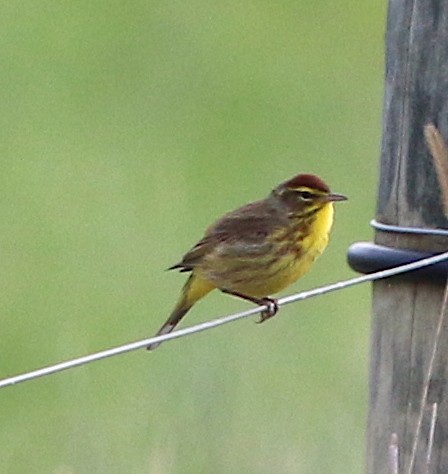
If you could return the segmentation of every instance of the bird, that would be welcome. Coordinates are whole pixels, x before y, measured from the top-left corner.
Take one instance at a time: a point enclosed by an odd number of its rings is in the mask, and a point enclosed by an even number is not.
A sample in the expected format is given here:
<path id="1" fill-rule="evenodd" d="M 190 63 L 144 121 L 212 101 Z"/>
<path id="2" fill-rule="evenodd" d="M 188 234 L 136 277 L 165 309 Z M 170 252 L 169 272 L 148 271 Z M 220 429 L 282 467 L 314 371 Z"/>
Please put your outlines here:
<path id="1" fill-rule="evenodd" d="M 181 261 L 167 269 L 188 272 L 189 276 L 182 290 L 181 295 L 171 314 L 155 336 L 170 333 L 192 307 L 196 303 L 214 289 L 266 307 L 261 314 L 260 322 L 266 321 L 278 311 L 277 300 L 270 296 L 286 288 L 307 273 L 315 260 L 326 248 L 333 222 L 334 210 L 333 203 L 347 200 L 347 196 L 331 192 L 329 186 L 319 177 L 313 174 L 299 174 L 274 188 L 266 198 L 250 203 L 225 214 L 206 230 L 203 237 L 183 257 Z M 159 341 L 146 346 L 149 351 L 159 347 Z"/>

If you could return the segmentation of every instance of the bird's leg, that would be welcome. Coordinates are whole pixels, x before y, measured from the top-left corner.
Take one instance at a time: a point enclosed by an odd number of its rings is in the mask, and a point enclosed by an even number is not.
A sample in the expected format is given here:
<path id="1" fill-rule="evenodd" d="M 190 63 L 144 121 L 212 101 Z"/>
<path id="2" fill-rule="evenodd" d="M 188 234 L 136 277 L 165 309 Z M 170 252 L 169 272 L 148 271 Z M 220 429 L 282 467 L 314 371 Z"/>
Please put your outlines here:
<path id="1" fill-rule="evenodd" d="M 277 299 L 268 297 L 264 297 L 259 300 L 261 305 L 265 305 L 269 308 L 265 310 L 261 313 L 259 322 L 257 323 L 262 323 L 268 319 L 269 319 L 274 316 L 275 316 L 279 308 L 277 301 Z"/>
<path id="2" fill-rule="evenodd" d="M 276 299 L 268 297 L 258 298 L 243 294 L 242 293 L 226 289 L 220 289 L 223 293 L 232 295 L 251 302 L 260 306 L 267 306 L 267 309 L 262 312 L 260 319 L 258 322 L 261 323 L 274 316 L 277 312 L 279 307 Z"/>

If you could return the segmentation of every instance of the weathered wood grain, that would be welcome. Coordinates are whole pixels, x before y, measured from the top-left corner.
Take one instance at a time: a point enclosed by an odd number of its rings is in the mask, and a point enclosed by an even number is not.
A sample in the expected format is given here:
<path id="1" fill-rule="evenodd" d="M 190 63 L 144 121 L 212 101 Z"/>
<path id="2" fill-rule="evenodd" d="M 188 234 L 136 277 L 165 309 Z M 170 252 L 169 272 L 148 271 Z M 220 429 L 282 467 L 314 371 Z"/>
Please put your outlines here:
<path id="1" fill-rule="evenodd" d="M 448 140 L 448 2 L 441 0 L 390 0 L 389 6 L 386 41 L 386 67 L 380 181 L 376 219 L 386 223 L 422 227 L 448 227 L 440 196 L 440 189 L 433 163 L 424 139 L 423 126 L 432 121 Z M 435 330 L 440 312 L 445 286 L 430 281 L 408 282 L 395 278 L 374 284 L 370 379 L 370 399 L 367 438 L 367 473 L 372 474 L 388 474 L 389 446 L 392 432 L 398 435 L 400 474 L 408 472 L 425 378 L 433 346 Z M 441 338 L 430 388 L 429 401 L 439 403 L 430 473 L 448 473 L 448 327 L 444 327 Z M 394 247 L 433 251 L 447 251 L 448 238 L 415 236 L 378 232 L 375 239 L 377 243 Z M 429 409 L 425 413 L 413 473 L 424 473 L 430 415 Z"/>

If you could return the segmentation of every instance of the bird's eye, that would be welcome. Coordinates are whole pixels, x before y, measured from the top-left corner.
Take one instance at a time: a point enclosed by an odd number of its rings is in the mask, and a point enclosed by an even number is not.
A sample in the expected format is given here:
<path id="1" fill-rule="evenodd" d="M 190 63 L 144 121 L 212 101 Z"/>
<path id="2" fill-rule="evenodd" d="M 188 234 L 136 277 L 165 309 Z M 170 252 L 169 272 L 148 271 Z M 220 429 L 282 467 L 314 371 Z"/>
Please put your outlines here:
<path id="1" fill-rule="evenodd" d="M 307 191 L 299 191 L 298 194 L 301 199 L 305 201 L 309 201 L 313 199 L 313 194 Z"/>

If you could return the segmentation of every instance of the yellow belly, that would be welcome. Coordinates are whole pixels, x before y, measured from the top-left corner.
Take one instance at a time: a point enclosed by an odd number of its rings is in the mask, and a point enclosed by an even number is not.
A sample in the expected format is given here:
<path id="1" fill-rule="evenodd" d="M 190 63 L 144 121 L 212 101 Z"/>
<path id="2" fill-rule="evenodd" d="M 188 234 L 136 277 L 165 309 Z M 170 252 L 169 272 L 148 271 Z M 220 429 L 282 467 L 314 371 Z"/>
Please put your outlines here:
<path id="1" fill-rule="evenodd" d="M 333 206 L 329 202 L 318 213 L 308 229 L 308 235 L 300 241 L 301 234 L 297 234 L 297 245 L 291 247 L 290 251 L 286 252 L 273 262 L 266 266 L 261 262 L 248 263 L 248 268 L 235 274 L 232 272 L 214 273 L 213 284 L 219 288 L 224 288 L 255 297 L 264 297 L 277 293 L 286 288 L 308 272 L 314 261 L 326 248 L 333 220 Z M 210 281 L 210 275 L 203 277 Z M 265 255 L 268 261 L 269 255 Z"/>

